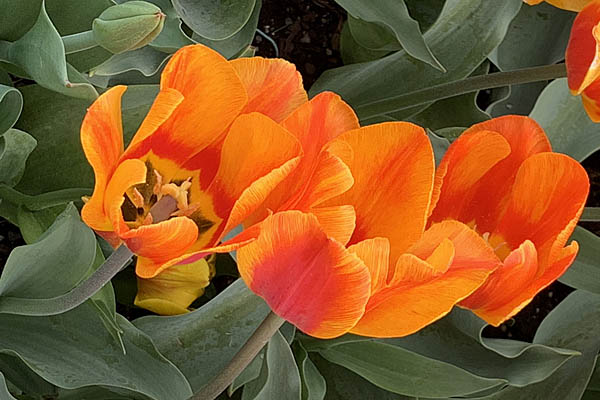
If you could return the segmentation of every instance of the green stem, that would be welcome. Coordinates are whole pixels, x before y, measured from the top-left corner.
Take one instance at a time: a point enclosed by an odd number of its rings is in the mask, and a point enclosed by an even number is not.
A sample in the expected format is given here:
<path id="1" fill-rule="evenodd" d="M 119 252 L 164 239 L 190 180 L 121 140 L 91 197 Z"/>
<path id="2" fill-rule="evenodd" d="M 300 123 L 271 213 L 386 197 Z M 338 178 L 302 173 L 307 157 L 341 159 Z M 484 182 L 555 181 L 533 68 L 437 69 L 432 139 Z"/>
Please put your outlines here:
<path id="1" fill-rule="evenodd" d="M 585 207 L 580 219 L 580 221 L 585 222 L 600 222 L 600 207 Z"/>
<path id="2" fill-rule="evenodd" d="M 286 321 L 271 311 L 244 345 L 232 359 L 226 367 L 209 383 L 187 400 L 214 400 L 220 395 L 247 366 L 255 357 L 282 325 Z"/>
<path id="3" fill-rule="evenodd" d="M 361 120 L 367 119 L 391 113 L 427 103 L 485 89 L 496 88 L 511 85 L 543 81 L 566 77 L 566 68 L 564 64 L 557 64 L 511 71 L 501 72 L 484 75 L 475 76 L 434 86 L 385 99 L 371 102 L 355 107 L 355 111 Z"/>
<path id="4" fill-rule="evenodd" d="M 65 53 L 70 54 L 81 51 L 96 47 L 98 44 L 94 38 L 93 30 L 78 33 L 65 36 L 62 37 L 63 44 L 65 48 Z"/>

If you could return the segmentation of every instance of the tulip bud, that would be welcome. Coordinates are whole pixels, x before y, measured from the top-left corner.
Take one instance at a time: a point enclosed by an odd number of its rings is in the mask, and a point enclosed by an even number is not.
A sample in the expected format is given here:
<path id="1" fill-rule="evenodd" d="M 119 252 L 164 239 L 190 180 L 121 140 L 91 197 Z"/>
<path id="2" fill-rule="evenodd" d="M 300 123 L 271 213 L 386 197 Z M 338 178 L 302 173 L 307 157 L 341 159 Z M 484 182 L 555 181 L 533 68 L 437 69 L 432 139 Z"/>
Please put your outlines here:
<path id="1" fill-rule="evenodd" d="M 131 50 L 137 49 L 146 45 L 159 35 L 163 27 L 165 16 L 159 8 L 153 4 L 142 1 L 130 1 L 125 3 L 112 6 L 106 9 L 98 18 L 94 19 L 92 26 L 94 38 L 99 45 L 111 52 L 116 54 Z"/>

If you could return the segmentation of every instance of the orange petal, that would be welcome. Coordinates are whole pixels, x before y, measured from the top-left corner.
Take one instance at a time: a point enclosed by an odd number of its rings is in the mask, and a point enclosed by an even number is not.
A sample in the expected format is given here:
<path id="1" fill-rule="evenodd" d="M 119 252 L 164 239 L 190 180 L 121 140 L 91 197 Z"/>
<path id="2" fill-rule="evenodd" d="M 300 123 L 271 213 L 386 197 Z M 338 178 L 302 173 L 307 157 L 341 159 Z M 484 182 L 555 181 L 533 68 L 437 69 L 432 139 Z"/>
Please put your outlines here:
<path id="1" fill-rule="evenodd" d="M 216 214 L 225 219 L 229 219 L 225 231 L 232 229 L 239 224 L 257 208 L 274 188 L 280 182 L 290 173 L 297 164 L 301 149 L 297 140 L 287 131 L 268 117 L 258 113 L 240 115 L 233 124 L 224 142 L 220 166 L 215 178 L 206 191 L 213 199 L 216 209 Z"/>
<path id="2" fill-rule="evenodd" d="M 365 240 L 349 247 L 348 246 L 348 251 L 357 255 L 365 264 L 369 271 L 371 279 L 371 293 L 373 294 L 386 286 L 389 267 L 390 245 L 388 238 L 375 238 Z"/>
<path id="3" fill-rule="evenodd" d="M 583 105 L 589 117 L 592 121 L 597 123 L 600 122 L 600 80 L 596 80 L 581 93 Z"/>
<path id="4" fill-rule="evenodd" d="M 174 315 L 187 313 L 189 305 L 204 293 L 204 288 L 209 285 L 211 277 L 214 275 L 214 271 L 204 258 L 194 263 L 181 265 L 175 265 L 165 270 L 153 278 L 149 279 L 137 278 L 137 285 L 138 289 L 134 304 L 139 307 L 144 308 L 160 315 Z"/>
<path id="5" fill-rule="evenodd" d="M 144 278 L 152 278 L 158 274 L 166 268 L 163 264 L 174 258 L 181 256 L 196 241 L 198 234 L 198 229 L 195 223 L 190 219 L 186 217 L 177 217 L 155 224 L 145 225 L 122 234 L 121 237 L 129 249 L 133 252 L 138 255 L 138 261 L 136 265 L 136 272 L 139 277 Z"/>
<path id="6" fill-rule="evenodd" d="M 546 2 L 558 8 L 566 10 L 573 11 L 577 12 L 582 10 L 586 4 L 588 4 L 594 0 L 546 0 Z M 535 5 L 540 3 L 545 0 L 524 0 L 527 4 L 531 5 Z"/>
<path id="7" fill-rule="evenodd" d="M 316 216 L 320 225 L 327 235 L 329 237 L 334 239 L 344 245 L 348 243 L 352 235 L 356 225 L 356 215 L 353 207 L 349 205 L 341 205 L 343 206 L 320 207 L 310 209 L 310 213 Z"/>
<path id="8" fill-rule="evenodd" d="M 293 64 L 281 59 L 268 59 L 260 57 L 253 57 L 249 58 L 241 58 L 230 61 L 246 89 L 248 97 L 248 103 L 242 113 L 259 112 L 279 122 L 289 115 L 296 108 L 309 100 L 302 84 L 302 77 Z"/>
<path id="9" fill-rule="evenodd" d="M 492 250 L 480 236 L 463 224 L 452 220 L 433 225 L 424 235 L 422 239 L 406 253 L 399 257 L 391 276 L 386 285 L 373 293 L 366 308 L 364 316 L 351 331 L 356 334 L 377 337 L 399 337 L 411 334 L 446 315 L 454 305 L 475 291 L 498 265 L 499 261 Z"/>
<path id="10" fill-rule="evenodd" d="M 577 16 L 573 23 L 566 52 L 566 63 L 569 89 L 575 94 L 579 94 L 600 77 L 600 47 L 598 43 L 600 38 L 600 33 L 598 25 L 600 21 L 600 2 L 590 2 Z"/>
<path id="11" fill-rule="evenodd" d="M 354 205 L 356 213 L 356 228 L 350 242 L 352 244 L 374 237 L 386 237 L 390 239 L 392 263 L 396 260 L 407 248 L 418 240 L 424 231 L 433 184 L 434 164 L 433 152 L 429 141 L 423 129 L 413 124 L 405 122 L 395 122 L 368 126 L 348 132 L 337 138 L 331 151 L 335 153 L 346 144 L 354 151 L 337 154 L 349 167 L 355 180 L 354 186 L 344 194 L 326 203 Z"/>
<path id="12" fill-rule="evenodd" d="M 229 62 L 214 50 L 202 45 L 194 45 L 181 48 L 170 59 L 161 76 L 160 90 L 174 89 L 180 92 L 184 98 L 166 121 L 151 135 L 128 150 L 127 158 L 140 158 L 151 150 L 157 157 L 171 160 L 180 166 L 209 145 L 222 137 L 228 127 L 246 105 L 247 99 L 245 90 L 236 72 Z"/>
<path id="13" fill-rule="evenodd" d="M 431 217 L 431 221 L 440 221 L 446 218 L 452 218 L 467 223 L 475 222 L 479 232 L 490 232 L 494 230 L 505 206 L 517 172 L 523 161 L 533 154 L 551 150 L 547 137 L 539 125 L 533 120 L 527 117 L 510 115 L 493 119 L 473 126 L 451 145 L 438 170 L 437 185 L 441 183 L 440 197 Z"/>
<path id="14" fill-rule="evenodd" d="M 459 304 L 470 309 L 487 322 L 495 326 L 499 325 L 523 308 L 533 298 L 526 295 L 538 272 L 538 259 L 536 249 L 532 242 L 526 241 L 509 254 L 502 266 L 492 273 L 483 286 Z"/>
<path id="15" fill-rule="evenodd" d="M 238 250 L 238 266 L 242 277 L 250 289 L 263 298 L 275 313 L 284 318 L 306 333 L 319 338 L 333 338 L 348 332 L 361 317 L 368 299 L 371 285 L 368 269 L 357 256 L 349 252 L 339 243 L 327 237 L 318 224 L 316 217 L 296 211 L 288 211 L 274 214 L 262 223 L 261 233 L 256 241 Z"/>
<path id="16" fill-rule="evenodd" d="M 126 86 L 115 86 L 100 96 L 88 109 L 81 126 L 81 140 L 83 149 L 87 159 L 94 171 L 95 178 L 94 193 L 82 208 L 82 218 L 85 223 L 95 230 L 104 231 L 111 231 L 112 227 L 109 218 L 104 212 L 104 193 L 109 180 L 117 166 L 118 161 L 123 151 L 123 137 L 121 115 L 121 98 L 126 89 Z"/>
<path id="17" fill-rule="evenodd" d="M 540 259 L 544 265 L 554 242 L 561 234 L 566 239 L 570 233 L 562 231 L 569 225 L 571 232 L 574 226 L 573 220 L 578 219 L 583 209 L 589 190 L 589 180 L 586 172 L 580 164 L 566 155 L 554 153 L 541 153 L 532 156 L 523 163 L 517 174 L 506 210 L 495 232 L 505 240 L 509 248 L 515 249 L 526 240 L 531 240 L 538 251 Z"/>

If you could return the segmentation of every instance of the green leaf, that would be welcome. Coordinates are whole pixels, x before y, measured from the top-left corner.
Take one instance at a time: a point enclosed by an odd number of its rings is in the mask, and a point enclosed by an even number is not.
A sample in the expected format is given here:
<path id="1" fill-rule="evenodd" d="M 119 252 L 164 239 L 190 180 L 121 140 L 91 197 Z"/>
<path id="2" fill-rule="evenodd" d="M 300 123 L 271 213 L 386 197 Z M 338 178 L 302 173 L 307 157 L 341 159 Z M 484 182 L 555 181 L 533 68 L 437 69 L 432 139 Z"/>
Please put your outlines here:
<path id="1" fill-rule="evenodd" d="M 359 44 L 354 38 L 350 30 L 348 22 L 346 21 L 342 28 L 340 40 L 340 50 L 342 59 L 345 64 L 351 64 L 372 61 L 381 58 L 390 52 L 386 50 L 380 51 L 367 49 Z"/>
<path id="2" fill-rule="evenodd" d="M 414 19 L 418 21 L 423 32 L 425 32 L 432 26 L 439 16 L 446 0 L 430 0 L 426 1 L 418 0 L 404 0 L 407 6 L 410 14 Z"/>
<path id="3" fill-rule="evenodd" d="M 115 75 L 129 71 L 139 71 L 145 76 L 151 76 L 157 73 L 168 57 L 168 54 L 157 50 L 149 46 L 146 46 L 135 50 L 113 55 L 111 58 L 91 70 L 90 75 L 108 76 Z"/>
<path id="4" fill-rule="evenodd" d="M 545 131 L 552 145 L 554 151 L 567 154 L 579 161 L 583 160 L 600 148 L 600 136 L 598 132 L 598 125 L 592 122 L 587 115 L 584 109 L 579 96 L 572 96 L 568 88 L 567 78 L 554 80 L 546 87 L 538 99 L 530 116 L 538 122 Z"/>
<path id="5" fill-rule="evenodd" d="M 239 32 L 248 21 L 255 7 L 256 0 L 211 0 L 207 1 L 191 0 L 173 0 L 173 6 L 183 21 L 196 33 L 210 40 L 221 40 L 229 38 Z"/>
<path id="6" fill-rule="evenodd" d="M 8 381 L 9 381 L 22 392 L 35 398 L 49 398 L 56 393 L 56 387 L 43 379 L 29 368 L 20 358 L 0 352 L 0 369 Z"/>
<path id="7" fill-rule="evenodd" d="M 189 45 L 194 43 L 183 31 L 181 28 L 182 23 L 170 0 L 145 0 L 158 6 L 166 16 L 162 30 L 158 37 L 153 40 L 150 44 L 150 46 L 158 50 L 168 53 L 172 53 L 184 46 Z"/>
<path id="8" fill-rule="evenodd" d="M 12 251 L 7 261 L 0 279 L 0 308 L 1 312 L 19 313 L 18 309 L 2 307 L 4 297 L 10 297 L 20 299 L 42 299 L 54 297 L 65 293 L 71 289 L 85 277 L 89 272 L 96 256 L 96 241 L 93 232 L 81 222 L 77 210 L 71 204 L 42 237 L 34 244 L 18 247 Z"/>
<path id="9" fill-rule="evenodd" d="M 499 69 L 503 71 L 513 70 L 521 68 L 552 64 L 564 59 L 565 52 L 570 30 L 575 14 L 552 6 L 543 2 L 535 7 L 523 6 L 509 27 L 508 32 L 501 44 L 490 54 L 490 58 Z M 546 81 L 512 86 L 509 96 L 505 99 L 494 104 L 490 110 L 493 116 L 509 114 L 528 114 L 533 107 L 537 98 L 546 85 Z"/>
<path id="10" fill-rule="evenodd" d="M 1 135 L 10 129 L 17 121 L 21 113 L 23 105 L 23 99 L 21 93 L 16 89 L 12 87 L 0 84 L 0 135 Z"/>
<path id="11" fill-rule="evenodd" d="M 349 14 L 366 22 L 374 22 L 388 28 L 394 32 L 397 40 L 409 55 L 432 66 L 440 71 L 445 72 L 444 66 L 438 61 L 428 46 L 423 37 L 418 23 L 410 16 L 404 0 L 384 0 L 376 2 L 361 0 L 335 0 L 339 5 L 346 9 Z M 369 48 L 356 36 L 354 31 L 352 31 L 353 35 L 358 42 L 365 47 Z M 384 47 L 374 50 L 380 50 L 389 49 Z M 351 22 L 349 27 L 352 28 Z"/>
<path id="12" fill-rule="evenodd" d="M 193 39 L 210 47 L 217 51 L 227 59 L 235 58 L 242 52 L 249 47 L 255 36 L 262 4 L 262 0 L 257 0 L 254 9 L 250 18 L 243 28 L 234 35 L 224 40 L 212 40 L 205 38 L 200 35 L 196 34 L 193 35 Z"/>
<path id="13" fill-rule="evenodd" d="M 69 81 L 64 47 L 60 35 L 50 20 L 42 2 L 37 20 L 28 32 L 14 43 L 2 42 L 0 57 L 3 61 L 13 64 L 25 71 L 29 76 L 41 85 L 52 90 L 69 96 L 86 99 L 94 99 L 99 95 L 90 83 L 79 83 Z"/>
<path id="14" fill-rule="evenodd" d="M 586 387 L 595 366 L 597 353 L 600 349 L 600 338 L 597 334 L 600 330 L 600 296 L 583 291 L 577 291 L 572 293 L 555 308 L 551 312 L 542 322 L 534 338 L 534 343 L 573 349 L 582 352 L 581 356 L 570 359 L 550 377 L 544 381 L 521 388 L 514 388 L 510 387 L 493 395 L 481 398 L 487 400 L 511 400 L 516 399 L 539 400 L 553 400 L 580 399 L 584 393 Z"/>
<path id="15" fill-rule="evenodd" d="M 23 178 L 16 188 L 24 193 L 32 195 L 68 188 L 92 188 L 94 181 L 93 173 L 83 153 L 80 140 L 80 126 L 90 102 L 56 94 L 37 85 L 23 87 L 24 104 L 23 113 L 16 127 L 31 134 L 38 142 L 38 146 L 30 155 Z M 124 93 L 122 106 L 125 143 L 128 142 L 146 114 L 158 91 L 158 86 L 132 86 Z M 44 110 L 43 114 L 38 110 Z"/>
<path id="16" fill-rule="evenodd" d="M 32 136 L 25 132 L 15 129 L 10 129 L 2 136 L 0 136 L 0 182 L 8 185 L 12 187 L 18 183 L 24 174 L 25 166 L 28 157 L 37 145 L 37 141 Z"/>
<path id="17" fill-rule="evenodd" d="M 265 354 L 265 348 L 263 348 L 257 355 L 246 367 L 239 376 L 236 377 L 229 387 L 227 391 L 228 395 L 231 397 L 234 392 L 238 389 L 242 387 L 252 381 L 258 378 L 261 372 L 262 367 Z"/>
<path id="18" fill-rule="evenodd" d="M 12 396 L 8 389 L 6 380 L 5 380 L 4 376 L 1 371 L 0 374 L 0 400 L 17 400 L 16 398 Z"/>
<path id="19" fill-rule="evenodd" d="M 48 208 L 37 211 L 31 211 L 24 207 L 23 206 L 19 207 L 17 215 L 17 224 L 24 239 L 27 244 L 31 244 L 37 241 L 42 234 L 49 228 L 56 219 L 60 213 L 64 212 L 66 204 Z"/>
<path id="20" fill-rule="evenodd" d="M 338 93 L 358 111 L 360 106 L 379 100 L 467 77 L 482 63 L 490 52 L 502 41 L 509 23 L 521 7 L 522 0 L 491 1 L 485 0 L 447 0 L 439 19 L 424 35 L 426 41 L 432 51 L 449 72 L 444 73 L 415 62 L 413 58 L 404 51 L 397 52 L 378 60 L 366 63 L 346 66 L 326 71 L 311 88 L 311 96 L 325 90 L 330 90 Z M 394 116 L 398 119 L 412 115 L 426 107 L 421 106 L 405 110 Z M 371 115 L 361 115 L 362 120 L 367 120 Z"/>
<path id="21" fill-rule="evenodd" d="M 507 383 L 502 379 L 493 379 L 480 377 L 466 371 L 451 364 L 428 358 L 402 348 L 385 343 L 367 340 L 364 341 L 345 343 L 330 347 L 319 352 L 325 359 L 345 367 L 358 374 L 379 387 L 392 392 L 415 397 L 440 397 L 463 396 L 498 387 Z"/>
<path id="22" fill-rule="evenodd" d="M 327 390 L 325 378 L 321 374 L 310 358 L 308 357 L 308 353 L 302 346 L 301 342 L 297 341 L 293 345 L 294 354 L 298 367 L 302 384 L 302 400 L 324 400 Z"/>
<path id="23" fill-rule="evenodd" d="M 378 51 L 397 51 L 402 49 L 402 47 L 393 31 L 389 27 L 373 22 L 368 22 L 359 18 L 354 17 L 349 13 L 347 23 L 351 34 L 357 44 L 369 50 Z"/>
<path id="24" fill-rule="evenodd" d="M 213 379 L 228 363 L 268 314 L 269 309 L 262 299 L 251 292 L 240 278 L 224 291 L 201 308 L 188 314 L 170 317 L 148 316 L 135 320 L 134 324 L 152 338 L 160 352 L 175 364 L 188 379 L 195 392 Z"/>
<path id="25" fill-rule="evenodd" d="M 577 227 L 570 239 L 579 242 L 580 249 L 574 262 L 559 279 L 561 282 L 577 289 L 582 289 L 593 293 L 600 294 L 600 237 L 589 231 L 581 227 Z"/>
<path id="26" fill-rule="evenodd" d="M 117 322 L 123 331 L 123 338 L 126 354 L 122 351 L 121 347 L 106 330 L 90 302 L 86 303 L 66 313 L 50 317 L 34 317 L 0 314 L 0 353 L 17 356 L 45 380 L 62 388 L 71 389 L 95 385 L 126 389 L 130 391 L 141 393 L 156 400 L 173 399 L 187 399 L 192 393 L 189 385 L 179 370 L 156 350 L 150 339 L 120 315 Z"/>

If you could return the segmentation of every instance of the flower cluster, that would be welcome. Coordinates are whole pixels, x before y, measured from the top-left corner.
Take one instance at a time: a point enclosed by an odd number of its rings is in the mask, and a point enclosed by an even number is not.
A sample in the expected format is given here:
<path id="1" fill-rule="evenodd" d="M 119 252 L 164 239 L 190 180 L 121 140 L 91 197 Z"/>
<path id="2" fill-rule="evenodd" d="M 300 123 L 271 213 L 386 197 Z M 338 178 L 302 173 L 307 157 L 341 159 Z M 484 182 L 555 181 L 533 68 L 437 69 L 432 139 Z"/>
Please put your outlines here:
<path id="1" fill-rule="evenodd" d="M 314 337 L 331 338 L 348 332 L 373 337 L 405 337 L 442 317 L 456 305 L 470 309 L 494 326 L 511 317 L 570 266 L 579 250 L 576 242 L 567 243 L 583 209 L 589 188 L 587 173 L 574 159 L 553 152 L 543 131 L 531 118 L 509 115 L 469 127 L 450 147 L 437 169 L 431 145 L 423 128 L 407 122 L 391 122 L 361 127 L 352 109 L 337 95 L 326 91 L 308 100 L 298 72 L 286 61 L 248 58 L 229 62 L 201 44 L 180 49 L 164 69 L 158 96 L 135 136 L 124 151 L 119 100 L 126 88 L 119 86 L 108 90 L 91 106 L 82 126 L 82 144 L 96 177 L 94 192 L 81 213 L 85 222 L 114 245 L 124 242 L 138 256 L 136 272 L 140 280 L 136 304 L 162 314 L 182 313 L 210 281 L 211 269 L 205 255 L 237 249 L 238 271 L 250 289 L 263 298 L 274 312 Z M 245 228 L 241 234 L 223 243 L 223 238 L 240 224 Z M 166 199 L 172 202 L 164 217 L 156 208 Z"/>

